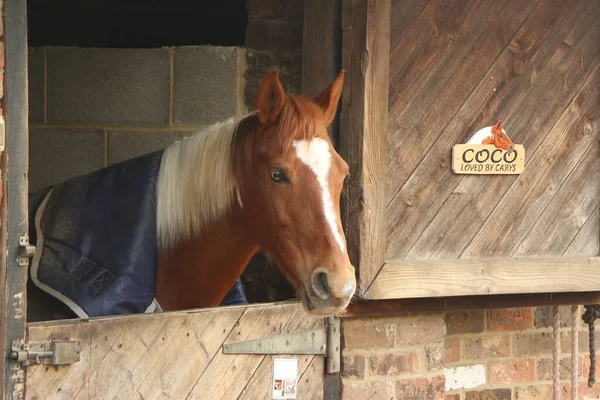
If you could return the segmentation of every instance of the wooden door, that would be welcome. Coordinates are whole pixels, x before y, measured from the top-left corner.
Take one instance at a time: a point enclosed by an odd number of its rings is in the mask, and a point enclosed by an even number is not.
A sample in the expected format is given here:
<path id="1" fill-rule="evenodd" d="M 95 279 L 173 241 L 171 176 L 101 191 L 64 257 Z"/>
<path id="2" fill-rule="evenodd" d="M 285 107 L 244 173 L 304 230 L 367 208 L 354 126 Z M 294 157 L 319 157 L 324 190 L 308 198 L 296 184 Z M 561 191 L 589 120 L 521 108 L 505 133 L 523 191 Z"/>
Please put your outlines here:
<path id="1" fill-rule="evenodd" d="M 360 272 L 360 288 L 367 299 L 417 298 L 474 295 L 597 291 L 600 284 L 600 249 L 599 220 L 600 187 L 599 128 L 600 26 L 597 22 L 600 6 L 596 1 L 520 0 L 441 1 L 437 0 L 347 0 L 344 37 L 345 61 L 353 78 L 347 98 L 348 125 L 345 152 L 354 167 L 348 197 L 352 209 L 360 210 L 352 216 L 349 243 Z M 511 140 L 525 149 L 524 171 L 517 175 L 469 175 L 453 173 L 452 147 L 466 142 L 477 130 L 494 124 L 499 119 Z"/>
<path id="2" fill-rule="evenodd" d="M 323 398 L 325 368 L 323 355 L 285 355 L 223 354 L 222 344 L 313 329 L 323 326 L 323 319 L 308 316 L 299 302 L 275 305 L 242 306 L 158 314 L 35 323 L 27 325 L 28 341 L 49 341 L 52 334 L 70 334 L 70 340 L 80 340 L 81 351 L 79 362 L 59 368 L 43 364 L 27 367 L 25 392 L 27 399 L 219 399 L 272 399 L 273 358 L 297 358 L 298 371 L 297 399 L 314 399 Z"/>

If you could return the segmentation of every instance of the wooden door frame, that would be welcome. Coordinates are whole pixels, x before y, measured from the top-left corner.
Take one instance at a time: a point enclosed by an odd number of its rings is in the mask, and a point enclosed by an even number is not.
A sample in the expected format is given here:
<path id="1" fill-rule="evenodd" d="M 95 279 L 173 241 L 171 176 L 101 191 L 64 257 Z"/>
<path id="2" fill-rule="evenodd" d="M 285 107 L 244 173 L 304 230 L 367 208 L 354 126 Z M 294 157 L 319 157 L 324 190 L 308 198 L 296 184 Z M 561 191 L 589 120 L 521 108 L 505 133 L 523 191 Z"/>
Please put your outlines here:
<path id="1" fill-rule="evenodd" d="M 6 276 L 6 281 L 0 281 L 0 293 L 2 297 L 2 317 L 0 327 L 0 335 L 5 346 L 0 363 L 3 367 L 4 389 L 3 397 L 8 399 L 17 398 L 21 395 L 24 383 L 24 371 L 11 371 L 7 356 L 12 340 L 25 340 L 27 307 L 26 302 L 26 286 L 28 267 L 19 265 L 19 237 L 28 233 L 28 212 L 27 208 L 29 151 L 28 132 L 27 6 L 25 0 L 5 0 L 3 14 L 5 30 L 5 85 L 4 108 L 6 117 L 5 150 L 2 155 L 3 186 L 2 219 L 3 255 L 0 268 L 2 277 Z"/>
<path id="2" fill-rule="evenodd" d="M 538 294 L 539 302 L 548 303 L 548 296 L 561 304 L 571 304 L 576 298 L 578 303 L 597 302 L 600 288 L 600 257 L 563 257 L 503 258 L 460 260 L 428 260 L 418 261 L 390 260 L 385 258 L 385 176 L 388 156 L 387 137 L 390 49 L 391 0 L 342 0 L 342 67 L 347 69 L 342 105 L 340 128 L 340 140 L 341 154 L 351 167 L 351 179 L 346 189 L 343 206 L 349 252 L 358 274 L 358 294 L 364 299 L 364 303 L 353 303 L 345 315 L 367 315 L 370 308 L 373 315 L 391 312 L 391 308 L 401 307 L 395 313 L 402 313 L 402 307 L 443 311 L 449 298 L 456 300 L 455 308 L 474 304 L 462 296 L 473 296 L 488 306 L 508 303 L 503 296 L 510 295 L 512 305 L 531 303 L 531 294 Z"/>

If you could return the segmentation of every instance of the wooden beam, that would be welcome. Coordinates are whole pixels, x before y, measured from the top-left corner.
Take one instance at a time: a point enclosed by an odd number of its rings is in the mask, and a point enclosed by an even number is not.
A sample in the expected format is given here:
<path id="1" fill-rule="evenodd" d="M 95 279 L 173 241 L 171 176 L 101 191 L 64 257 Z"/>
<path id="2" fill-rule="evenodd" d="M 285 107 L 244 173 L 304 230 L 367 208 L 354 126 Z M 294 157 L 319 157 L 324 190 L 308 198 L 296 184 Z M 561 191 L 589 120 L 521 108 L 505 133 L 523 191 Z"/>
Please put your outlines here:
<path id="1" fill-rule="evenodd" d="M 6 314 L 0 324 L 5 327 L 1 333 L 5 347 L 1 354 L 4 365 L 4 396 L 8 398 L 20 398 L 23 394 L 24 371 L 12 371 L 6 359 L 5 351 L 10 348 L 11 340 L 24 340 L 27 311 L 26 302 L 26 285 L 28 268 L 18 264 L 19 250 L 19 236 L 28 233 L 28 165 L 29 161 L 28 132 L 28 100 L 27 37 L 27 9 L 25 0 L 8 0 L 4 2 L 5 40 L 5 77 L 6 149 L 3 155 L 3 168 L 6 172 L 2 177 L 6 191 L 3 200 L 3 207 L 7 207 L 7 215 L 3 215 L 2 224 L 4 231 L 2 237 L 2 266 L 6 272 L 6 289 L 0 289 L 0 294 L 5 295 Z"/>
<path id="2" fill-rule="evenodd" d="M 341 0 L 304 0 L 304 9 L 303 49 L 302 64 L 302 94 L 312 99 L 333 82 L 341 68 Z M 335 146 L 339 146 L 339 117 L 334 119 L 329 128 L 329 134 Z"/>
<path id="3" fill-rule="evenodd" d="M 389 77 L 389 49 L 391 0 L 345 0 L 342 6 L 342 67 L 347 70 L 340 122 L 340 150 L 343 157 L 349 164 L 351 176 L 345 191 L 343 209 L 349 255 L 358 272 L 358 292 L 362 293 L 370 284 L 384 261 L 385 219 L 385 187 L 384 172 L 387 155 L 387 124 Z"/>
<path id="4" fill-rule="evenodd" d="M 565 293 L 544 293 L 509 295 L 491 295 L 465 296 L 434 298 L 400 299 L 372 300 L 357 300 L 348 307 L 345 313 L 338 315 L 343 318 L 372 317 L 386 317 L 464 311 L 468 310 L 522 307 L 588 304 L 600 304 L 600 291 L 591 292 Z"/>
<path id="5" fill-rule="evenodd" d="M 391 261 L 386 263 L 364 297 L 370 300 L 381 299 L 502 294 L 600 291 L 600 257 L 529 257 L 527 258 L 503 258 L 456 260 Z"/>

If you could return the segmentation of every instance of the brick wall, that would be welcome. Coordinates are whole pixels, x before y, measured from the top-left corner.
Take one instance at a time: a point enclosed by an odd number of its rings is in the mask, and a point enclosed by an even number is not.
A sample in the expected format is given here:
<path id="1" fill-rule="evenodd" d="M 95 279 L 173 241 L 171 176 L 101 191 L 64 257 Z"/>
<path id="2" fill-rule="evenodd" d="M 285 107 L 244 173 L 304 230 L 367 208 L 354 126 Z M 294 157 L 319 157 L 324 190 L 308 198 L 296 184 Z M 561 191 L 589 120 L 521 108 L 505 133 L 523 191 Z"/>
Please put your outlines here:
<path id="1" fill-rule="evenodd" d="M 442 315 L 389 318 L 369 318 L 345 319 L 343 325 L 344 346 L 342 371 L 343 379 L 343 395 L 345 399 L 370 398 L 376 399 L 515 400 L 552 399 L 553 354 L 552 307 L 534 307 L 456 312 Z M 561 330 L 561 366 L 560 370 L 562 399 L 570 398 L 571 311 L 569 306 L 560 308 Z M 589 366 L 587 325 L 580 321 L 578 368 L 579 375 L 578 394 L 580 399 L 600 399 L 600 382 L 590 389 L 587 385 Z M 578 319 L 584 310 L 579 307 Z"/>
<path id="2" fill-rule="evenodd" d="M 302 52 L 304 0 L 246 0 L 246 6 L 248 14 L 248 22 L 246 34 L 247 67 L 246 76 L 246 101 L 249 109 L 254 109 L 254 100 L 260 80 L 270 69 L 278 68 L 280 72 L 280 79 L 286 91 L 300 92 L 302 83 Z"/>

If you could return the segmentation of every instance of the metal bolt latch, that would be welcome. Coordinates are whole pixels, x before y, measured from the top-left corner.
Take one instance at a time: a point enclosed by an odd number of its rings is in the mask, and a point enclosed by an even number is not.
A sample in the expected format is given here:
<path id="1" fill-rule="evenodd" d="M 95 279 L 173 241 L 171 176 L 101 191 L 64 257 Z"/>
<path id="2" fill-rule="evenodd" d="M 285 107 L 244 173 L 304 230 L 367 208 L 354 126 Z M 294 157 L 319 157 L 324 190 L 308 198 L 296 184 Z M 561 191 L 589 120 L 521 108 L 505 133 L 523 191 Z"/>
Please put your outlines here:
<path id="1" fill-rule="evenodd" d="M 77 341 L 69 341 L 69 335 L 53 335 L 51 342 L 39 342 L 23 343 L 19 340 L 13 340 L 11 350 L 8 357 L 11 362 L 10 370 L 18 370 L 22 367 L 26 367 L 30 365 L 37 365 L 42 364 L 58 366 L 76 363 L 80 360 L 80 343 Z"/>
<path id="2" fill-rule="evenodd" d="M 19 237 L 19 253 L 18 264 L 21 266 L 29 266 L 29 258 L 33 257 L 35 253 L 36 248 L 29 243 L 29 237 L 27 233 Z"/>

